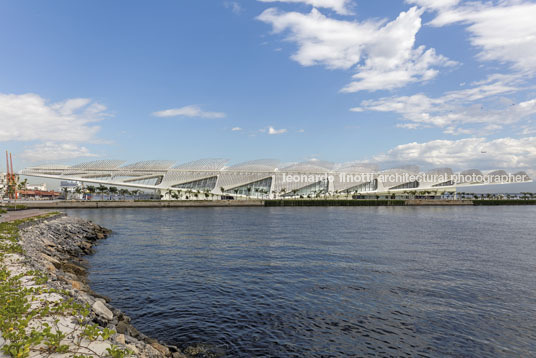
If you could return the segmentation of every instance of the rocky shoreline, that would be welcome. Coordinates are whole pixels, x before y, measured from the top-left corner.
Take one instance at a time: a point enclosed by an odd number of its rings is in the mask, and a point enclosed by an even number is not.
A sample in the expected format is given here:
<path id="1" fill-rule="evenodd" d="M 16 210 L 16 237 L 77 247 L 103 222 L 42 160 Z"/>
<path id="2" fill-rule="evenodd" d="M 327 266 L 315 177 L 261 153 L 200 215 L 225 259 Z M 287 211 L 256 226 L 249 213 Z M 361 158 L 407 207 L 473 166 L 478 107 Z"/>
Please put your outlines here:
<path id="1" fill-rule="evenodd" d="M 109 304 L 109 299 L 92 291 L 87 282 L 87 260 L 83 257 L 94 252 L 93 247 L 110 234 L 109 230 L 89 221 L 60 214 L 46 219 L 29 221 L 19 225 L 18 241 L 23 253 L 11 253 L 3 256 L 3 264 L 14 275 L 37 271 L 46 274 L 48 280 L 44 283 L 29 279 L 24 281 L 26 286 L 38 291 L 40 304 L 57 306 L 57 302 L 68 301 L 77 303 L 76 307 L 87 307 L 84 318 L 66 315 L 54 317 L 56 330 L 60 330 L 64 337 L 61 343 L 65 345 L 64 349 L 83 357 L 99 357 L 114 356 L 114 351 L 123 352 L 116 356 L 161 357 L 186 358 L 197 354 L 184 354 L 178 347 L 166 345 L 139 332 L 130 322 L 129 317 Z M 71 357 L 76 355 L 55 352 L 42 354 L 36 349 L 30 357 L 52 356 Z M 44 322 L 35 321 L 32 326 L 36 326 Z M 32 320 L 47 320 L 38 316 Z M 91 340 L 90 330 L 96 332 Z M 0 347 L 7 341 L 1 338 Z"/>

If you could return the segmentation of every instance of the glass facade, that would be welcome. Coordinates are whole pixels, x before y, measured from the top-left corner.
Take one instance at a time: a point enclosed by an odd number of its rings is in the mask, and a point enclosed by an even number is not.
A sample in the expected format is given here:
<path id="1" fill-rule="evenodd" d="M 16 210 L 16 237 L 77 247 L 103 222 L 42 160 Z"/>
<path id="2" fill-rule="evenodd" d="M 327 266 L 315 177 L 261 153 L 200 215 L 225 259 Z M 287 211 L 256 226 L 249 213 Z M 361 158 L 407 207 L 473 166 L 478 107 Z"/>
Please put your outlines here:
<path id="1" fill-rule="evenodd" d="M 364 183 L 350 188 L 344 191 L 353 192 L 365 192 L 376 191 L 378 187 L 378 181 L 379 180 L 375 179 L 370 182 Z"/>
<path id="2" fill-rule="evenodd" d="M 306 186 L 299 189 L 292 190 L 292 191 L 282 196 L 286 197 L 301 196 L 306 197 L 309 195 L 313 196 L 317 194 L 323 193 L 327 193 L 328 191 L 329 184 L 328 180 L 322 180 Z"/>
<path id="3" fill-rule="evenodd" d="M 226 190 L 225 189 L 225 193 L 234 194 L 244 195 L 256 197 L 262 197 L 270 193 L 272 182 L 272 177 L 268 177 L 260 180 L 243 185 Z"/>
<path id="4" fill-rule="evenodd" d="M 419 183 L 418 181 L 412 181 L 414 182 L 410 182 L 398 185 L 390 188 L 390 190 L 403 189 L 411 189 L 418 188 L 420 184 Z"/>
<path id="5" fill-rule="evenodd" d="M 175 188 L 186 189 L 190 189 L 198 191 L 212 190 L 215 188 L 217 180 L 217 176 L 212 176 L 214 177 L 210 177 L 185 183 L 174 185 L 171 187 Z"/>
<path id="6" fill-rule="evenodd" d="M 432 185 L 432 187 L 437 187 L 452 186 L 454 185 L 454 181 L 452 180 L 451 180 L 437 184 Z"/>
<path id="7" fill-rule="evenodd" d="M 156 177 L 151 177 L 139 179 L 127 179 L 123 181 L 126 183 L 133 184 L 131 183 L 146 185 L 158 185 L 162 182 L 163 176 L 154 176 Z M 116 177 L 114 177 L 115 181 Z"/>

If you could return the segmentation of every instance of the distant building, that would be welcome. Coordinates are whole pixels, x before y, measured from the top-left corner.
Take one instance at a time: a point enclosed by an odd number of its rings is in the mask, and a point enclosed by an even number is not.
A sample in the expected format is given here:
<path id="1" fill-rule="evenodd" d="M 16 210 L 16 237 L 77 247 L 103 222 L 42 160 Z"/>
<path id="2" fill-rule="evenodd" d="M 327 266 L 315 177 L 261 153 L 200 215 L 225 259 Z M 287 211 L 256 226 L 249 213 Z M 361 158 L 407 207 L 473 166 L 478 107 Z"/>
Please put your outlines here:
<path id="1" fill-rule="evenodd" d="M 47 191 L 37 190 L 25 189 L 27 190 L 22 190 L 18 191 L 18 198 L 23 199 L 37 199 L 35 200 L 44 199 L 49 199 L 49 200 L 58 198 L 60 195 L 60 193 L 52 190 L 51 191 Z"/>
<path id="2" fill-rule="evenodd" d="M 466 187 L 495 184 L 505 184 L 530 182 L 531 180 L 525 172 L 507 173 L 503 170 L 495 170 L 484 173 L 476 169 L 472 169 L 456 172 L 449 168 L 437 168 L 422 172 L 419 167 L 411 165 L 381 170 L 371 163 L 335 163 L 316 160 L 302 163 L 286 164 L 274 159 L 265 159 L 229 165 L 226 159 L 203 159 L 192 162 L 174 165 L 174 161 L 146 161 L 129 164 L 116 160 L 106 160 L 89 162 L 71 166 L 63 165 L 46 165 L 23 169 L 21 174 L 37 177 L 53 178 L 62 180 L 62 189 L 72 193 L 82 183 L 140 190 L 152 190 L 161 198 L 208 199 L 215 197 L 294 198 L 303 198 L 358 195 L 365 196 L 395 195 L 436 196 L 446 192 L 455 193 L 458 187 Z"/>
<path id="3" fill-rule="evenodd" d="M 27 190 L 47 191 L 47 187 L 46 183 L 41 183 L 43 184 L 27 184 L 26 187 Z"/>
<path id="4" fill-rule="evenodd" d="M 70 198 L 71 199 L 82 199 L 83 195 L 82 190 L 77 190 L 77 187 L 78 188 L 82 189 L 83 187 L 82 183 L 78 181 L 68 180 L 62 180 L 60 183 L 60 189 L 63 196 L 66 199 Z"/>

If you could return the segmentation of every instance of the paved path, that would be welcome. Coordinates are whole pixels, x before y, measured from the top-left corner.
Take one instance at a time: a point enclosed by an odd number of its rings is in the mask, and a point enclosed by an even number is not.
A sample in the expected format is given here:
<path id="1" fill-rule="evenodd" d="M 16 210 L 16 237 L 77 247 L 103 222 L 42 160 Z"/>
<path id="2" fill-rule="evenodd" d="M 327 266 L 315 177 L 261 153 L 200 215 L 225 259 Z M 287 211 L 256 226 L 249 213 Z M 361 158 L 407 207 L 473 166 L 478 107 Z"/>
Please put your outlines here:
<path id="1" fill-rule="evenodd" d="M 5 222 L 23 219 L 41 215 L 51 211 L 47 210 L 37 209 L 27 209 L 29 210 L 25 210 L 9 211 L 5 214 L 1 214 L 0 218 L 0 222 Z"/>

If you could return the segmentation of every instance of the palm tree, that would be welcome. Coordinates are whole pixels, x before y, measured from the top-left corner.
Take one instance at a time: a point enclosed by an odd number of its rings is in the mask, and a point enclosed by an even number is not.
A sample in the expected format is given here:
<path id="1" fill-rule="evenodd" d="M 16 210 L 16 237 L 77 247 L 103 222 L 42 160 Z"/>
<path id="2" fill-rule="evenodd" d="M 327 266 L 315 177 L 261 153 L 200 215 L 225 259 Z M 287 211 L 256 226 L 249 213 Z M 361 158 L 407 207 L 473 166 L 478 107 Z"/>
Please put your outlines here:
<path id="1" fill-rule="evenodd" d="M 68 193 L 67 187 L 63 187 L 65 188 L 62 188 L 62 191 L 64 199 L 67 200 L 67 191 Z"/>
<path id="2" fill-rule="evenodd" d="M 29 180 L 25 179 L 23 181 L 18 184 L 18 190 L 26 190 L 27 188 L 27 181 Z"/>
<path id="3" fill-rule="evenodd" d="M 91 197 L 93 197 L 93 195 L 96 191 L 96 188 L 93 186 L 90 185 L 86 187 L 87 192 L 91 194 Z"/>
<path id="4" fill-rule="evenodd" d="M 107 193 L 107 187 L 101 184 L 100 184 L 96 189 L 99 194 L 100 192 L 101 200 L 103 199 L 103 195 L 106 191 Z"/>
<path id="5" fill-rule="evenodd" d="M 112 187 L 108 188 L 108 191 L 110 195 L 110 200 L 112 199 L 112 195 L 114 195 L 115 196 L 118 192 L 118 188 L 116 187 Z"/>
<path id="6" fill-rule="evenodd" d="M 126 195 L 128 195 L 129 191 L 130 190 L 126 189 L 123 188 L 119 190 L 119 194 L 122 196 L 123 200 L 126 200 Z"/>
<path id="7" fill-rule="evenodd" d="M 167 198 L 170 199 L 172 197 L 173 191 L 170 189 L 169 188 L 166 192 Z"/>
<path id="8" fill-rule="evenodd" d="M 79 187 L 77 186 L 74 190 L 77 195 L 78 193 L 78 198 L 80 198 L 80 193 L 81 195 L 82 191 L 81 187 Z"/>

